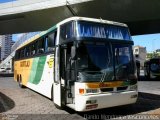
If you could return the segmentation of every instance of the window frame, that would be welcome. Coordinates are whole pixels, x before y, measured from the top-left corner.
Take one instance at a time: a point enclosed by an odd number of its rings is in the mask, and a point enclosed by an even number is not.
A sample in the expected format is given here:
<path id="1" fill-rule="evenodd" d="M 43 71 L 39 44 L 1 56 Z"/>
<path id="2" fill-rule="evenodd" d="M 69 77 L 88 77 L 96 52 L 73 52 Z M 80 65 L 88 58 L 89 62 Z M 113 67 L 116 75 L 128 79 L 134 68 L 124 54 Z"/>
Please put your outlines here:
<path id="1" fill-rule="evenodd" d="M 26 45 L 17 50 L 16 49 L 15 61 L 25 59 L 32 58 L 40 56 L 44 56 L 44 55 L 52 53 L 54 54 L 57 40 L 58 36 L 58 28 L 55 29 L 45 35 L 42 36 Z M 55 33 L 54 38 L 54 42 L 53 40 L 54 46 L 52 48 L 54 49 L 51 51 L 46 50 L 48 49 L 47 46 L 48 48 L 48 43 L 47 39 L 48 41 L 48 36 L 52 34 L 53 33 Z M 44 49 L 43 53 L 39 53 L 38 51 L 39 43 L 42 42 L 42 48 Z M 31 54 L 32 50 L 32 45 L 35 45 L 35 53 L 33 54 Z M 23 57 L 21 57 L 21 50 L 25 50 L 23 52 Z M 28 47 L 29 54 L 27 55 L 26 53 Z"/>

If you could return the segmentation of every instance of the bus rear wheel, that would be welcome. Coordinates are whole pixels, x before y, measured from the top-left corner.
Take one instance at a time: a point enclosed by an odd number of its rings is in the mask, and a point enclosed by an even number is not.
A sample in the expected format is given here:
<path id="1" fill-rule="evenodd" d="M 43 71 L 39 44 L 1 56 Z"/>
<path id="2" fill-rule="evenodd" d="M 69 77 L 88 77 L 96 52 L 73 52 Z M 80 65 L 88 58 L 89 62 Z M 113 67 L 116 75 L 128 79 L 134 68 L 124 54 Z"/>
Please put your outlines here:
<path id="1" fill-rule="evenodd" d="M 22 83 L 22 79 L 21 74 L 18 78 L 19 87 L 21 88 L 25 88 L 25 87 Z"/>

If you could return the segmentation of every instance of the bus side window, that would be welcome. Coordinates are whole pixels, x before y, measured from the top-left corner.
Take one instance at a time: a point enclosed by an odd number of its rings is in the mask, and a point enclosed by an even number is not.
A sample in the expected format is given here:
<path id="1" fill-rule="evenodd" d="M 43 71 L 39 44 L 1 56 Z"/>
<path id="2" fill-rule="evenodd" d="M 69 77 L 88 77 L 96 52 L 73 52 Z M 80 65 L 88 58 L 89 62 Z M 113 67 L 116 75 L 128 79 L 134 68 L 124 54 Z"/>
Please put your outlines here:
<path id="1" fill-rule="evenodd" d="M 31 51 L 32 49 L 31 54 L 34 55 L 36 54 L 36 48 L 35 43 L 32 44 L 32 48 Z"/>
<path id="2" fill-rule="evenodd" d="M 33 44 L 35 44 L 35 51 L 37 55 L 38 52 L 38 41 L 37 41 Z"/>
<path id="3" fill-rule="evenodd" d="M 50 52 L 54 51 L 55 42 L 56 42 L 57 31 L 54 31 L 54 32 L 48 35 L 47 42 L 47 50 L 45 51 Z"/>
<path id="4" fill-rule="evenodd" d="M 31 44 L 30 49 L 30 55 L 35 55 L 36 53 L 35 44 L 33 44 L 35 43 Z"/>
<path id="5" fill-rule="evenodd" d="M 25 57 L 28 57 L 29 55 L 29 49 L 28 45 L 25 49 Z"/>
<path id="6" fill-rule="evenodd" d="M 16 60 L 20 59 L 20 50 L 17 50 L 16 53 L 15 58 Z"/>
<path id="7" fill-rule="evenodd" d="M 60 35 L 61 39 L 64 40 L 68 39 L 75 36 L 75 30 L 74 25 L 75 23 L 73 21 L 62 25 L 61 26 L 60 30 L 61 28 Z"/>
<path id="8" fill-rule="evenodd" d="M 43 54 L 44 52 L 45 43 L 44 45 L 44 39 L 40 39 L 38 42 L 38 54 Z"/>
<path id="9" fill-rule="evenodd" d="M 23 47 L 20 51 L 20 58 L 23 58 L 24 56 L 24 49 Z"/>
<path id="10" fill-rule="evenodd" d="M 32 48 L 31 44 L 30 43 L 29 48 L 29 56 L 33 55 L 31 54 Z"/>
<path id="11" fill-rule="evenodd" d="M 21 50 L 18 50 L 18 59 L 22 58 L 20 57 L 21 53 Z"/>

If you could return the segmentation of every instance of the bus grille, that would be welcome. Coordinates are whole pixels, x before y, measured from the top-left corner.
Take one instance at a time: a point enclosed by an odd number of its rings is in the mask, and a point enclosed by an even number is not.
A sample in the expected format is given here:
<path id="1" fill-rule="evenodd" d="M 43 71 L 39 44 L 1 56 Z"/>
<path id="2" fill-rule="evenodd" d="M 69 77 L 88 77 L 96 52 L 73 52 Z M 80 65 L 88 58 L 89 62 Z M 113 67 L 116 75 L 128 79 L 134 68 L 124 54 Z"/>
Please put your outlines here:
<path id="1" fill-rule="evenodd" d="M 124 86 L 126 87 L 117 87 L 117 91 L 122 91 L 126 90 L 128 86 Z"/>
<path id="2" fill-rule="evenodd" d="M 101 88 L 101 90 L 100 88 L 101 92 L 109 92 L 113 91 L 113 88 Z"/>

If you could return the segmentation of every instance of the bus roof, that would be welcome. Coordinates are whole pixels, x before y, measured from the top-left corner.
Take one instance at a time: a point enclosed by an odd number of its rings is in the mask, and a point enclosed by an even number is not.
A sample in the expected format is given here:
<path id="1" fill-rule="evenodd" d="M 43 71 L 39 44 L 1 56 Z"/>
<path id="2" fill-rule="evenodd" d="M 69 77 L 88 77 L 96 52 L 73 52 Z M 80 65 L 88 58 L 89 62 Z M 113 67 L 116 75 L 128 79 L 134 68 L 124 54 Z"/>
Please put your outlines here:
<path id="1" fill-rule="evenodd" d="M 71 17 L 69 18 L 68 18 L 60 22 L 54 26 L 45 31 L 42 32 L 28 39 L 27 42 L 25 42 L 16 49 L 17 50 L 22 48 L 23 47 L 36 40 L 39 38 L 43 37 L 44 36 L 48 33 L 52 31 L 57 28 L 57 27 L 66 23 L 70 21 L 79 21 L 77 20 L 83 21 L 87 21 L 106 24 L 114 25 L 118 26 L 127 27 L 127 25 L 126 24 L 112 21 L 104 20 L 100 18 L 100 19 L 91 18 L 83 17 Z"/>
<path id="2" fill-rule="evenodd" d="M 98 19 L 94 18 L 80 17 L 72 17 L 68 18 L 64 20 L 57 24 L 58 26 L 63 24 L 67 22 L 75 20 L 76 22 L 76 20 L 87 21 L 99 23 L 109 24 L 118 26 L 127 27 L 127 25 L 123 23 L 117 22 L 106 20 L 100 19 L 102 18 Z"/>

